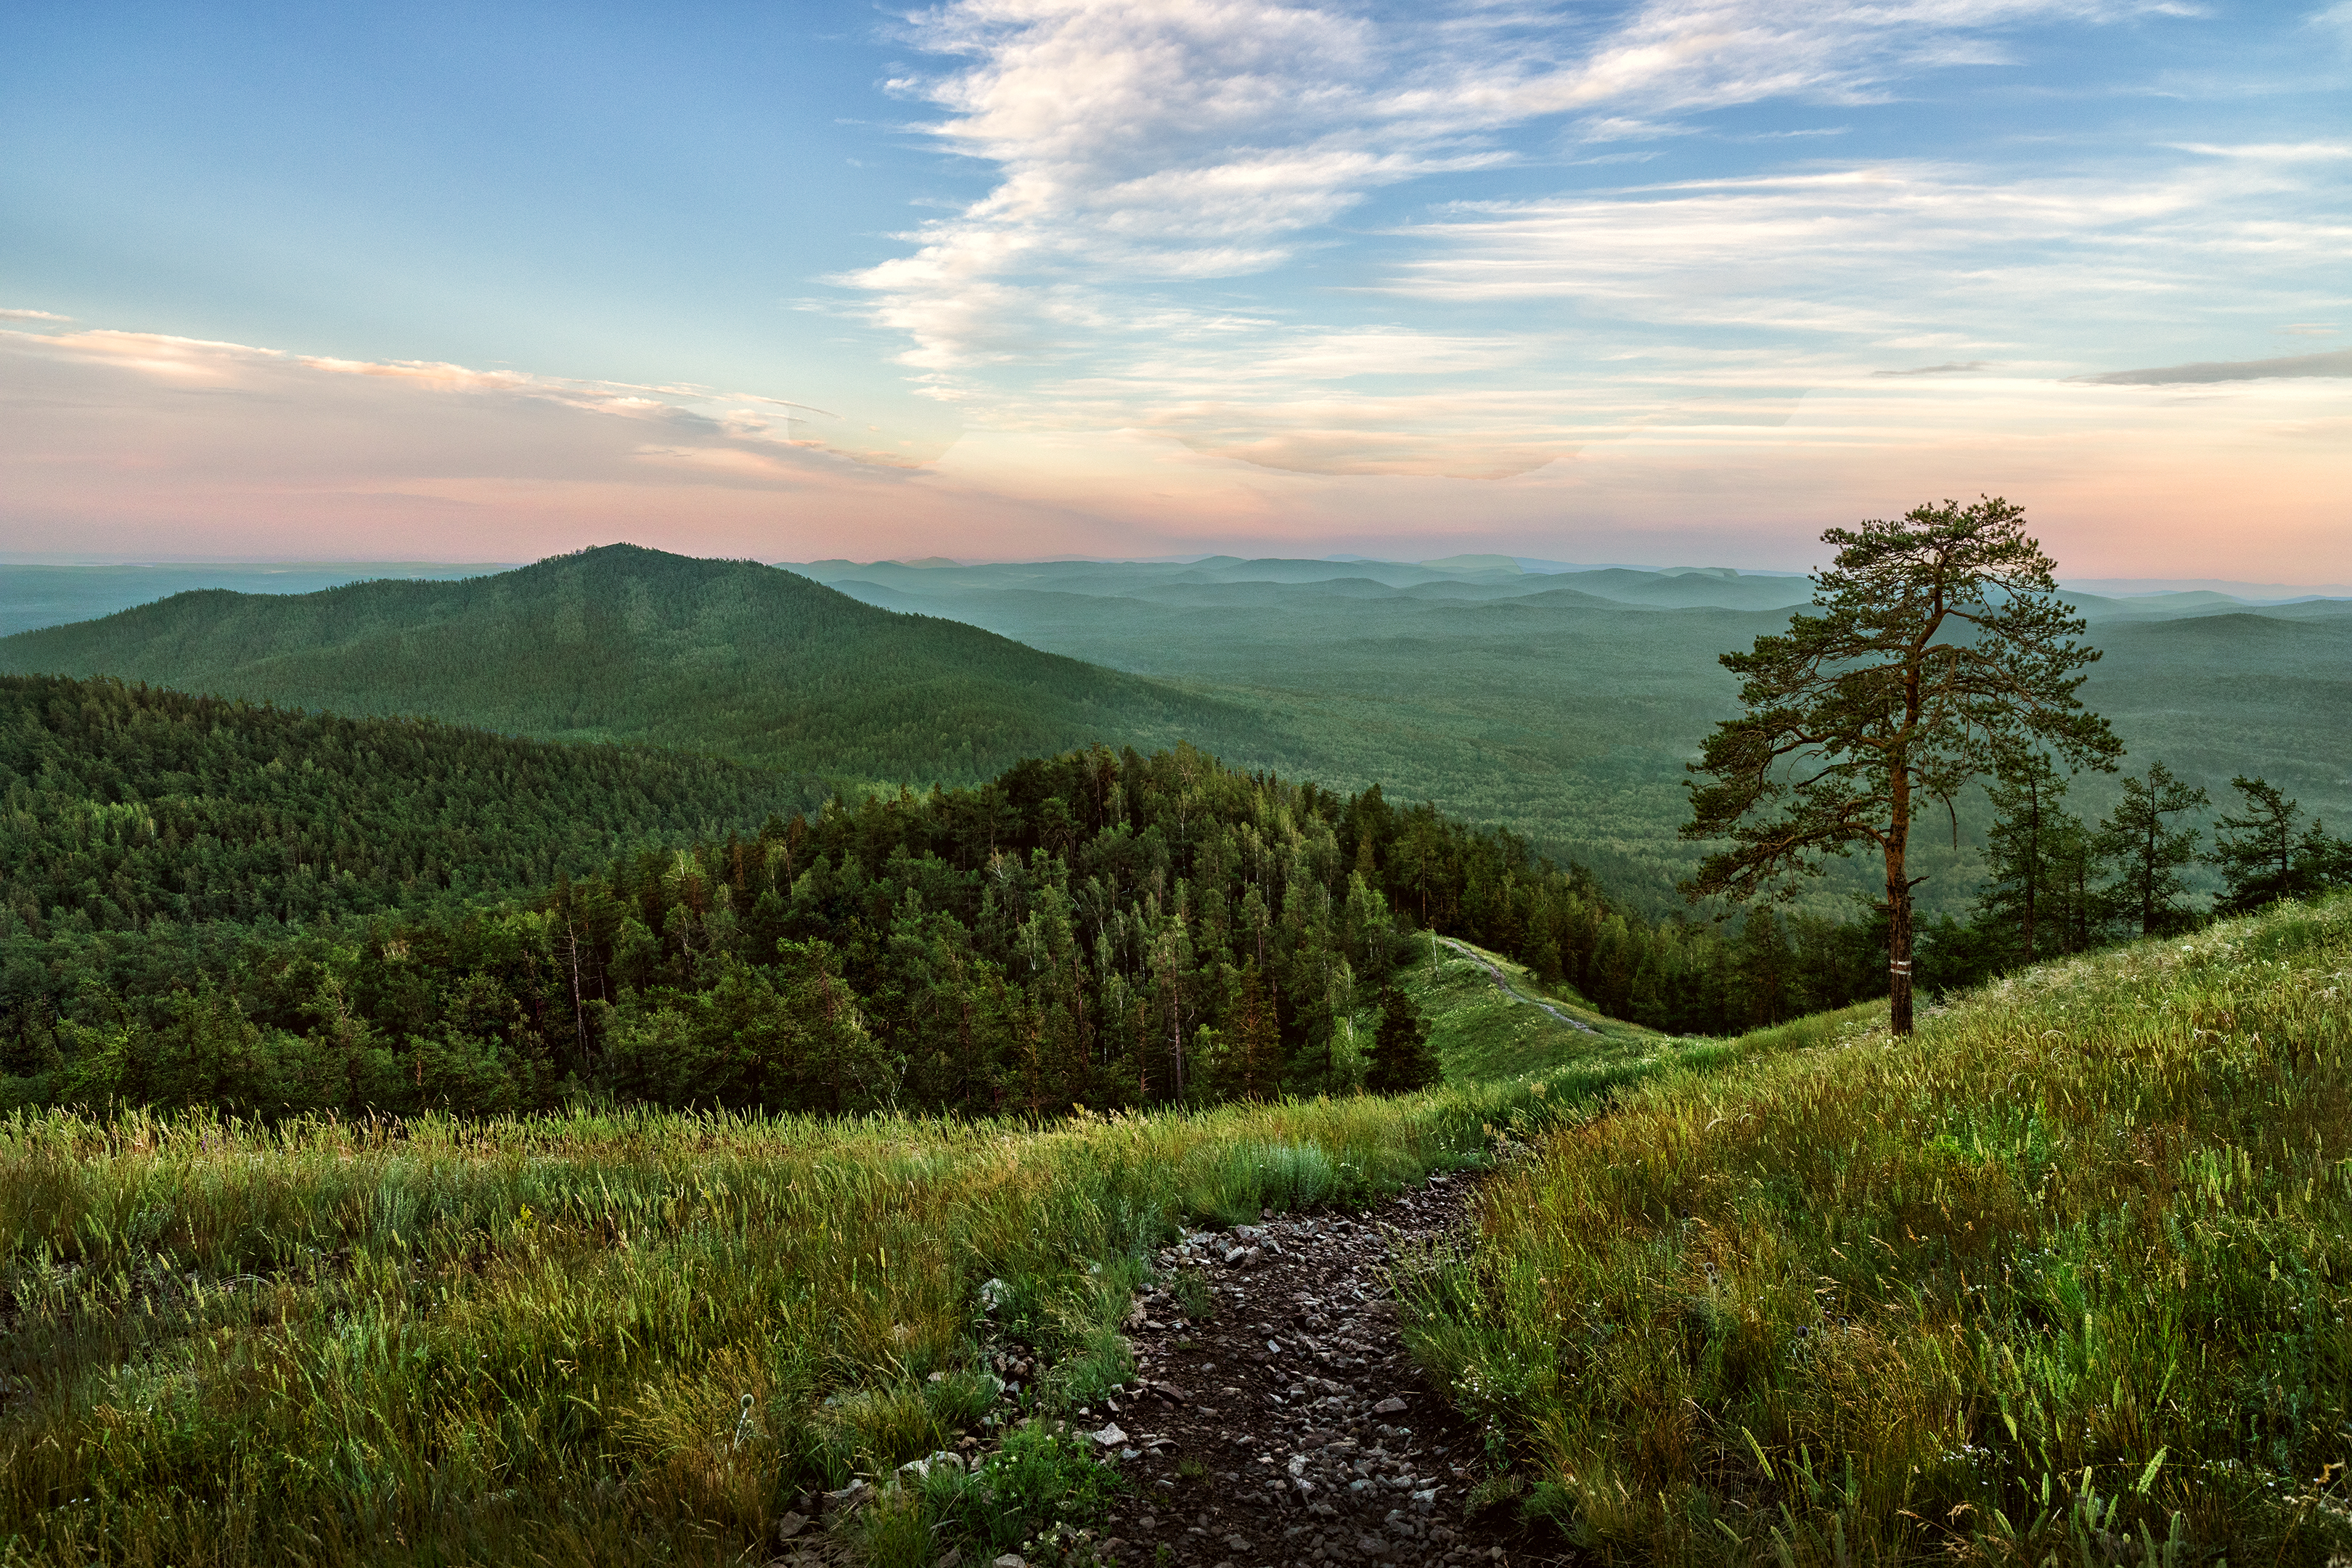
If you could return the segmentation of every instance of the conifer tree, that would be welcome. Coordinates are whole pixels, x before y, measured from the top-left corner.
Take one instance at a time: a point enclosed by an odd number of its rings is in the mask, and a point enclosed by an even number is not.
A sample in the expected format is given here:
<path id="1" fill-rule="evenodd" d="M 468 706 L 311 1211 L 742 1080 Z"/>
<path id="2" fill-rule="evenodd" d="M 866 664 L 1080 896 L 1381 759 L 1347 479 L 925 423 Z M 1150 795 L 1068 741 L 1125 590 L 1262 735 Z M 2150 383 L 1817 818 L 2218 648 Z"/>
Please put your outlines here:
<path id="1" fill-rule="evenodd" d="M 1388 1094 L 1411 1092 L 1440 1082 L 1442 1072 L 1427 1043 L 1427 1026 L 1416 1006 L 1402 990 L 1391 985 L 1382 995 L 1382 1016 L 1370 1058 L 1365 1087 L 1370 1092 Z"/>
<path id="2" fill-rule="evenodd" d="M 2075 928 L 2087 923 L 2074 908 L 2073 875 L 2090 852 L 2085 826 L 2063 806 L 2068 785 L 2046 755 L 2037 750 L 2013 762 L 1989 791 L 1996 816 L 1987 839 L 1988 879 L 1979 899 L 1980 920 L 2004 928 L 2005 944 L 2020 962 L 2031 964 L 2045 954 L 2076 950 Z"/>
<path id="3" fill-rule="evenodd" d="M 2166 818 L 2209 805 L 2207 792 L 2177 780 L 2160 761 L 2152 763 L 2145 778 L 2126 776 L 2122 781 L 2123 799 L 2110 816 L 2101 820 L 2095 840 L 2095 847 L 2119 866 L 2119 877 L 2107 894 L 2120 914 L 2136 921 L 2142 937 L 2174 928 L 2185 916 L 2179 903 L 2187 888 L 2179 869 L 2196 860 L 2199 832 L 2194 827 L 2167 828 Z"/>
<path id="4" fill-rule="evenodd" d="M 1891 1024 L 1899 1036 L 1912 1031 L 1913 891 L 1919 881 L 1906 859 L 1914 819 L 1933 804 L 1946 806 L 1993 762 L 2039 744 L 2074 765 L 2105 766 L 2121 749 L 2103 719 L 2084 710 L 2075 695 L 2097 651 L 2074 642 L 2085 623 L 2055 596 L 2054 563 L 2023 531 L 2023 510 L 1995 497 L 1964 507 L 1952 500 L 1822 536 L 1837 550 L 1832 565 L 1814 578 L 1816 614 L 1795 614 L 1785 635 L 1759 637 L 1750 652 L 1722 655 L 1724 667 L 1742 677 L 1743 716 L 1719 724 L 1693 769 L 1691 821 L 1681 830 L 1686 838 L 1730 842 L 1705 858 L 1691 890 L 1745 899 L 1781 892 L 1859 843 L 1875 848 L 1884 863 Z"/>
<path id="5" fill-rule="evenodd" d="M 2300 805 L 2261 778 L 2238 775 L 2231 783 L 2245 798 L 2244 816 L 2218 817 L 2214 851 L 2206 858 L 2221 871 L 2227 889 L 2215 906 L 2218 913 L 2247 912 L 2281 899 L 2308 897 L 2337 883 L 2352 872 L 2352 843 L 2326 836 L 2319 820 L 2302 826 Z"/>
<path id="6" fill-rule="evenodd" d="M 1253 962 L 1242 971 L 1219 1063 L 1222 1090 L 1230 1098 L 1255 1100 L 1268 1100 L 1279 1094 L 1281 1073 L 1281 1043 L 1275 988 Z"/>

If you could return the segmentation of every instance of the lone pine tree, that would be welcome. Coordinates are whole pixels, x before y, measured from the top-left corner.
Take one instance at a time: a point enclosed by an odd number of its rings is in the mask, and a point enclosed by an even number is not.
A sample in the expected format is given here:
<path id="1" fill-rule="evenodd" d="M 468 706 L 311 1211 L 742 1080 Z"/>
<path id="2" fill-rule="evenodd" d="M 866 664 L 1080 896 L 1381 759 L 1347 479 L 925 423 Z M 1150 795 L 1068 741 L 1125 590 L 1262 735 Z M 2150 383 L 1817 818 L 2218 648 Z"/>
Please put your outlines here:
<path id="1" fill-rule="evenodd" d="M 1692 819 L 1681 830 L 1685 838 L 1730 842 L 1704 859 L 1690 890 L 1743 900 L 1780 892 L 1858 843 L 1876 846 L 1884 861 L 1892 1028 L 1912 1032 L 1913 888 L 1906 855 L 1914 819 L 1927 803 L 1951 804 L 1967 783 L 2042 748 L 2071 765 L 2111 767 L 2121 744 L 2075 695 L 2097 650 L 2074 643 L 2085 623 L 2055 596 L 2054 563 L 2023 531 L 2023 509 L 1994 497 L 1963 507 L 1954 500 L 1822 535 L 1837 551 L 1832 567 L 1814 577 L 1813 614 L 1796 613 L 1786 634 L 1759 637 L 1749 652 L 1724 654 L 1720 662 L 1742 679 L 1742 716 L 1719 723 L 1691 771 Z"/>

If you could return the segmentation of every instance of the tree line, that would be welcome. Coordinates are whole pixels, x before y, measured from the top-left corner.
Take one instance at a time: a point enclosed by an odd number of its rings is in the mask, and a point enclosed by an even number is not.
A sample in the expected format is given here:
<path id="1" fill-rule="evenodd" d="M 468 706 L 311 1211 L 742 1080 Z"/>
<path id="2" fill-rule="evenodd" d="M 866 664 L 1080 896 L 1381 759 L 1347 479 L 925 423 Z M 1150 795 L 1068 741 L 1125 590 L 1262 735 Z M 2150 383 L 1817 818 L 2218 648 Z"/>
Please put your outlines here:
<path id="1" fill-rule="evenodd" d="M 2066 807 L 2070 781 L 2037 753 L 1989 786 L 1996 814 L 1988 837 L 1987 873 L 1969 920 L 1944 920 L 1927 934 L 1922 955 L 1941 990 L 1965 986 L 2017 967 L 2132 938 L 2178 933 L 2212 918 L 2247 913 L 2284 899 L 2304 899 L 2352 886 L 2352 841 L 2326 833 L 2325 825 L 2261 776 L 2233 776 L 2239 806 L 2214 817 L 2210 840 L 2187 816 L 2214 805 L 2207 791 L 2179 780 L 2160 760 L 2120 781 L 2120 797 L 2113 811 L 2091 823 Z M 2208 869 L 2220 889 L 2202 910 L 2192 897 L 2189 872 L 2200 865 Z"/>
<path id="2" fill-rule="evenodd" d="M 1738 923 L 1648 920 L 1513 836 L 1414 806 L 1229 768 L 1185 745 L 1150 756 L 1102 747 L 1022 763 L 978 788 L 845 796 L 726 831 L 658 841 L 692 810 L 751 803 L 740 769 L 606 748 L 544 747 L 442 726 L 310 716 L 99 682 L 13 682 L 0 688 L 10 835 L 0 911 L 0 1103 L 209 1104 L 246 1112 L 542 1110 L 582 1098 L 839 1112 L 882 1106 L 1002 1115 L 1411 1087 L 1431 1073 L 1424 1033 L 1391 982 L 1423 931 L 1444 931 L 1505 954 L 1608 1013 L 1677 1034 L 1727 1034 L 1886 993 L 1886 910 L 1843 922 L 1758 908 Z M 2203 799 L 2156 766 L 2095 826 L 2065 811 L 2063 779 L 2047 763 L 1998 782 L 1990 874 L 1976 915 L 1921 933 L 1920 984 L 1946 990 L 2020 963 L 2189 920 L 2179 879 L 2200 840 L 2178 818 Z M 2259 778 L 2239 781 L 2247 803 L 2211 849 L 2233 909 L 2344 882 L 2352 856 Z"/>
<path id="3" fill-rule="evenodd" d="M 523 898 L 246 925 L 157 920 L 138 930 L 13 932 L 0 940 L 0 1065 L 9 1100 L 214 1104 L 247 1111 L 542 1109 L 584 1094 L 652 1103 L 842 1111 L 883 1105 L 1000 1115 L 1402 1087 L 1428 1077 L 1426 1047 L 1390 982 L 1420 930 L 1451 932 L 1526 963 L 1546 984 L 1578 988 L 1601 1008 L 1677 1030 L 1719 1032 L 1851 1000 L 1873 977 L 1864 934 L 1821 922 L 1756 921 L 1738 938 L 1701 924 L 1655 924 L 1614 905 L 1580 869 L 1551 865 L 1507 832 L 1470 827 L 1434 810 L 1228 768 L 1187 746 L 1149 756 L 1100 747 L 1017 765 L 984 787 L 847 798 L 691 846 L 627 854 Z"/>

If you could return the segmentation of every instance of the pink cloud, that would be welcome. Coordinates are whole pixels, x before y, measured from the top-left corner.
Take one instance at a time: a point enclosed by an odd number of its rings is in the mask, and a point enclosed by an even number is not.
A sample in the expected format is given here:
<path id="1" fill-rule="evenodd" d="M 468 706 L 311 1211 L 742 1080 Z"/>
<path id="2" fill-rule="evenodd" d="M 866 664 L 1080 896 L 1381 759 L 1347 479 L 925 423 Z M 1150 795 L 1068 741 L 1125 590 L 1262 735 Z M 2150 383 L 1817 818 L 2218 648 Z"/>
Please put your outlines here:
<path id="1" fill-rule="evenodd" d="M 451 365 L 359 363 L 150 333 L 0 331 L 0 377 L 12 403 L 0 432 L 9 549 L 122 554 L 520 559 L 619 538 L 688 552 L 775 559 L 1157 554 L 1192 550 L 1316 555 L 1344 549 L 1415 558 L 1472 548 L 1566 559 L 1633 559 L 1801 568 L 1821 529 L 1944 496 L 1995 491 L 2022 501 L 2070 574 L 2341 581 L 2352 577 L 2342 382 L 2274 381 L 2193 389 L 2067 384 L 2052 370 L 1897 378 L 1823 374 L 1801 399 L 1766 369 L 1718 368 L 1714 391 L 1662 390 L 1631 407 L 1624 385 L 1546 402 L 1540 429 L 1572 440 L 1531 442 L 1523 472 L 1453 479 L 1426 471 L 1442 449 L 1446 410 L 1420 397 L 1296 406 L 1271 437 L 1282 449 L 1240 453 L 1213 405 L 1173 405 L 1159 424 L 1099 423 L 1051 433 L 977 428 L 924 468 L 882 466 L 801 437 L 801 406 L 682 388 L 578 384 Z M 1480 413 L 1481 426 L 1503 432 L 1533 415 L 1506 402 Z"/>

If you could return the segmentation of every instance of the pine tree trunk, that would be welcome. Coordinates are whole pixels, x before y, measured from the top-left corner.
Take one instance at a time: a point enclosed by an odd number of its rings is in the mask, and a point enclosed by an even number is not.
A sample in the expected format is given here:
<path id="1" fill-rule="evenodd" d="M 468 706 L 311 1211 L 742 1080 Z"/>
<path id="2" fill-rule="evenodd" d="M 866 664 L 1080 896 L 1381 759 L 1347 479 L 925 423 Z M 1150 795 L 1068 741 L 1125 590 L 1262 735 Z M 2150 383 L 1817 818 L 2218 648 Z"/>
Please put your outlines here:
<path id="1" fill-rule="evenodd" d="M 572 995 L 575 1007 L 576 1043 L 583 1071 L 589 1068 L 589 1045 L 584 1024 L 584 1003 L 581 978 L 580 942 L 577 929 L 567 922 L 566 932 L 568 941 Z"/>
<path id="2" fill-rule="evenodd" d="M 1178 1004 L 1171 992 L 1169 1013 L 1171 1056 L 1171 1077 L 1175 1100 L 1181 1104 L 1185 1093 L 1184 1063 Z"/>
<path id="3" fill-rule="evenodd" d="M 1890 921 L 1889 938 L 1890 1027 L 1896 1037 L 1910 1037 L 1914 1025 L 1912 967 L 1913 945 L 1913 907 L 1906 861 L 1909 807 L 1907 775 L 1898 771 L 1895 777 L 1889 834 L 1885 843 L 1886 902 Z"/>
<path id="4" fill-rule="evenodd" d="M 2024 889 L 2022 960 L 2029 964 L 2035 962 L 2037 897 L 2042 873 L 2042 812 L 2038 779 L 2028 777 L 2027 784 L 2030 813 Z"/>
<path id="5" fill-rule="evenodd" d="M 1890 919 L 1889 945 L 1890 1027 L 1897 1037 L 1906 1037 L 1913 1033 L 1914 1019 L 1912 963 L 1913 945 L 1913 912 L 1910 890 L 1905 876 L 1903 853 L 1898 849 L 1890 849 L 1887 858 L 1888 875 L 1887 895 Z"/>

